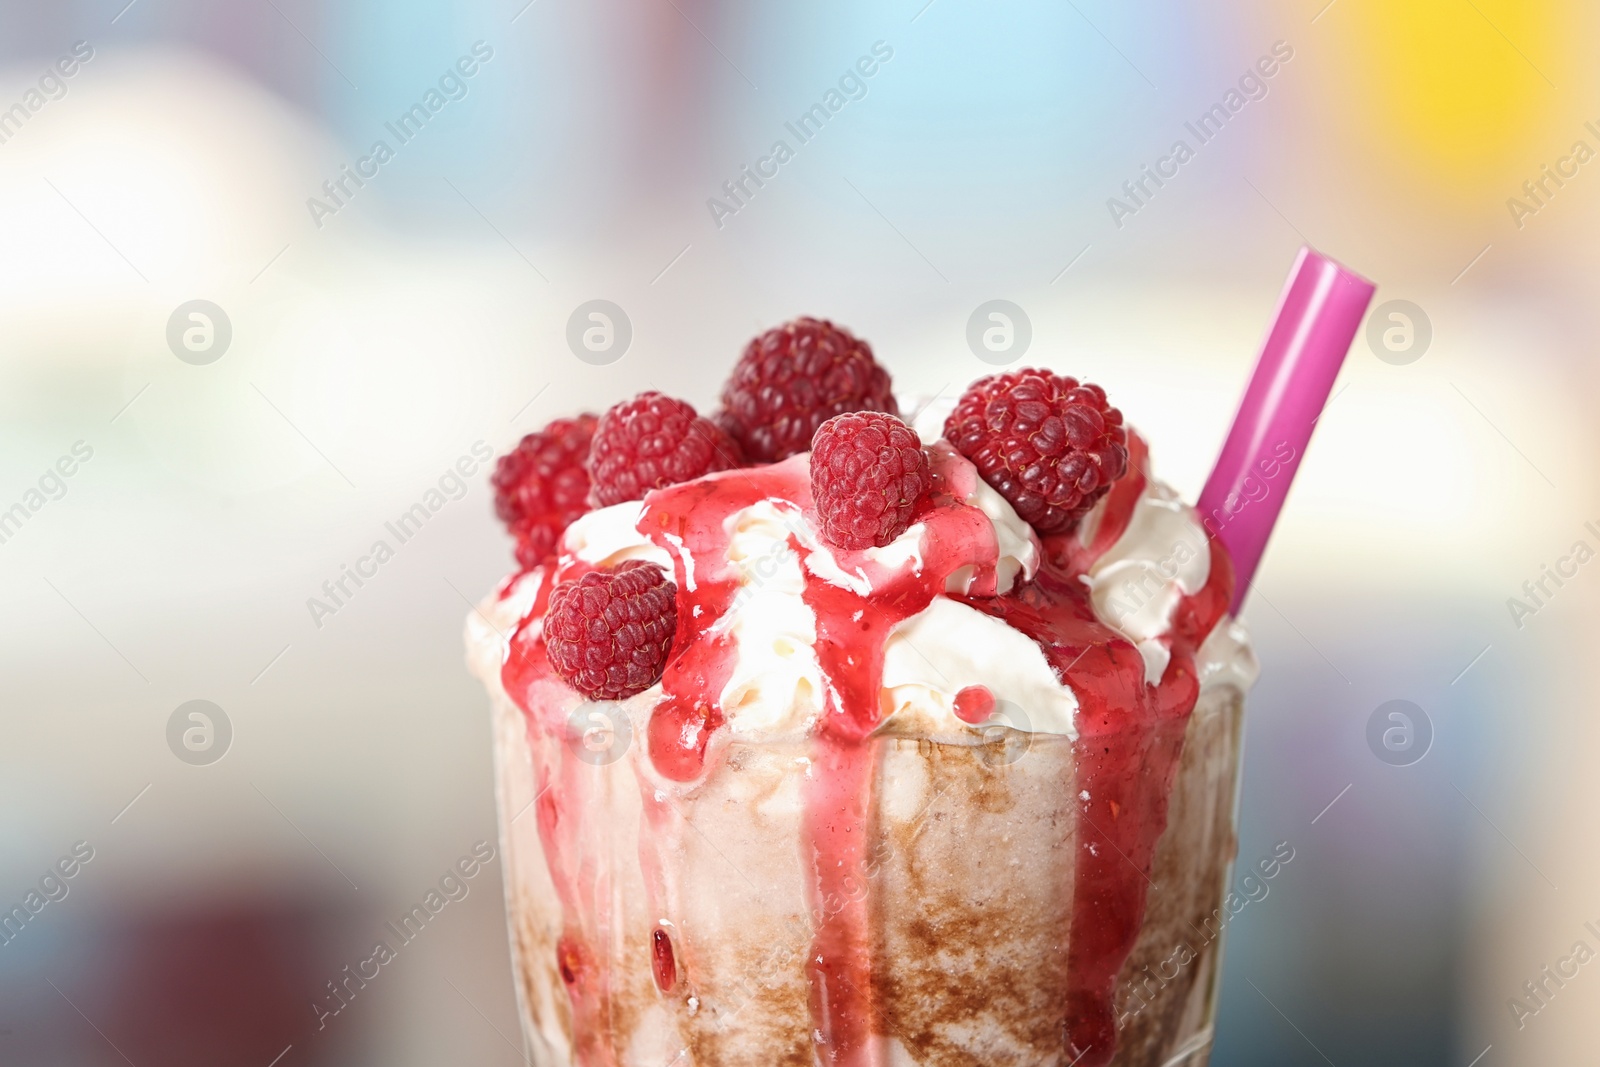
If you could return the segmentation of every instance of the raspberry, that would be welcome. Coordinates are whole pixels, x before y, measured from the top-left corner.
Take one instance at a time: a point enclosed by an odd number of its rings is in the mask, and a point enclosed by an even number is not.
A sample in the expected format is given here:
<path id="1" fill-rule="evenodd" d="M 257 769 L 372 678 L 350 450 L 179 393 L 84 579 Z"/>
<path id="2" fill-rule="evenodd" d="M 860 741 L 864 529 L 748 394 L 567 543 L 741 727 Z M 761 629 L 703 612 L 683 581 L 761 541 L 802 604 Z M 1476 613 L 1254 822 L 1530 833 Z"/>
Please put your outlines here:
<path id="1" fill-rule="evenodd" d="M 523 567 L 532 567 L 553 555 L 560 535 L 570 523 L 588 510 L 589 477 L 585 465 L 597 417 L 584 413 L 572 419 L 556 419 L 538 432 L 526 435 L 511 451 L 498 458 L 491 480 L 495 496 L 495 511 L 516 539 L 516 557 Z"/>
<path id="2" fill-rule="evenodd" d="M 575 581 L 563 582 L 552 591 L 543 630 L 549 660 L 557 675 L 579 692 L 592 699 L 620 700 L 644 691 L 660 680 L 674 641 L 676 629 L 676 587 L 660 566 L 643 560 L 629 560 L 612 569 L 591 571 Z"/>
<path id="3" fill-rule="evenodd" d="M 595 503 L 604 506 L 642 498 L 649 490 L 690 480 L 710 472 L 738 467 L 743 459 L 738 447 L 720 427 L 698 414 L 690 404 L 651 391 L 612 407 L 599 420 L 588 456 Z"/>
<path id="4" fill-rule="evenodd" d="M 774 462 L 807 450 L 818 427 L 831 416 L 854 411 L 880 411 L 898 415 L 888 372 L 874 359 L 869 345 L 828 321 L 803 317 L 751 339 L 723 390 L 720 424 L 740 443 L 750 461 Z"/>
<path id="5" fill-rule="evenodd" d="M 982 378 L 967 389 L 943 428 L 946 439 L 975 464 L 980 474 L 1042 535 L 1071 528 L 1127 469 L 1126 432 L 1120 410 L 1109 406 L 1102 388 L 1045 370 L 1026 369 Z"/>
<path id="6" fill-rule="evenodd" d="M 877 412 L 854 412 L 835 416 L 822 424 L 813 438 L 810 468 L 812 493 L 825 540 L 838 548 L 857 549 L 888 544 L 908 528 L 917 505 L 925 496 L 931 484 L 928 459 L 915 432 L 896 416 Z"/>

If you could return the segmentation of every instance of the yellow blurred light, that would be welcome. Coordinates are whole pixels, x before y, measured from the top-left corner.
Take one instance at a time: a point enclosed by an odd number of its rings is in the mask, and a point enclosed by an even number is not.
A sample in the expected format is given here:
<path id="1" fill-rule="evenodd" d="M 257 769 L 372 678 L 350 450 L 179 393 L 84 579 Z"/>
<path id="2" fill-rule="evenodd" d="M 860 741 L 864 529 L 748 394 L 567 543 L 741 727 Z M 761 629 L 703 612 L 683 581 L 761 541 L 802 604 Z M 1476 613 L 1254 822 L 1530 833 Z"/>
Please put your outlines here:
<path id="1" fill-rule="evenodd" d="M 1432 190 L 1478 202 L 1484 189 L 1499 189 L 1510 172 L 1534 169 L 1563 131 L 1551 127 L 1554 114 L 1576 86 L 1580 65 L 1573 61 L 1572 46 L 1584 36 L 1582 6 L 1567 0 L 1417 0 L 1404 4 L 1356 2 L 1329 11 L 1324 20 L 1341 29 L 1353 64 L 1337 73 L 1351 80 L 1337 92 L 1361 94 L 1360 121 L 1381 137 L 1380 153 L 1428 181 Z"/>

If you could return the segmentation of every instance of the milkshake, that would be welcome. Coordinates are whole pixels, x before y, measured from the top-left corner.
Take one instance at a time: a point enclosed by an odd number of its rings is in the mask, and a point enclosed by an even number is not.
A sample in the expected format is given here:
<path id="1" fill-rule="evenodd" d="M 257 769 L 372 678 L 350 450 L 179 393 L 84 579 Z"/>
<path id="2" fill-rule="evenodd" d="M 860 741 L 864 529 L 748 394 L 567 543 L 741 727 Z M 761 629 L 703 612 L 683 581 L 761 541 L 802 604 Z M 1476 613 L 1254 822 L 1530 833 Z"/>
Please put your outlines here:
<path id="1" fill-rule="evenodd" d="M 1049 371 L 1013 371 L 974 383 L 955 406 L 927 404 L 908 425 L 869 347 L 833 324 L 801 319 L 751 341 L 711 419 L 682 402 L 648 393 L 591 420 L 565 420 L 527 438 L 496 472 L 497 496 L 523 565 L 467 618 L 468 661 L 492 696 L 497 786 L 513 957 L 527 1044 L 540 1067 L 634 1067 L 1204 1064 L 1209 1051 L 1230 864 L 1243 697 L 1257 670 L 1243 627 L 1228 614 L 1235 579 L 1227 551 L 1151 469 L 1144 444 L 1098 388 Z M 590 479 L 587 512 L 570 507 L 575 462 Z"/>

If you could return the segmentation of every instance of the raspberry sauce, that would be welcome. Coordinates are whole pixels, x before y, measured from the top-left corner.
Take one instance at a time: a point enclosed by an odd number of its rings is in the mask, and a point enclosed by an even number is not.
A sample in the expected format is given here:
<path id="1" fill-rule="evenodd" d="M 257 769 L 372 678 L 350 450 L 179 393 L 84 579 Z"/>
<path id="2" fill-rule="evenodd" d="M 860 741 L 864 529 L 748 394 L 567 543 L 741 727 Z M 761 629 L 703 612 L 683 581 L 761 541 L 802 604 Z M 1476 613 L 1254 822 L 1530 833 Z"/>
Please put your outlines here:
<path id="1" fill-rule="evenodd" d="M 555 581 L 545 568 L 535 568 L 517 580 L 539 582 L 534 600 L 511 639 L 502 671 L 503 686 L 525 714 L 537 789 L 532 807 L 552 884 L 562 904 L 563 929 L 555 947 L 555 964 L 571 1003 L 575 1061 L 585 1067 L 617 1067 L 619 1061 L 608 1020 L 611 1016 L 609 958 L 595 947 L 604 943 L 599 933 L 609 925 L 610 904 L 599 874 L 602 863 L 591 835 L 582 834 L 580 813 L 593 783 L 592 768 L 578 760 L 571 746 L 565 743 L 568 728 L 562 713 L 569 691 L 552 671 L 542 638 L 542 623 Z"/>
<path id="2" fill-rule="evenodd" d="M 643 738 L 651 767 L 664 779 L 690 784 L 715 771 L 727 718 L 719 702 L 739 651 L 724 627 L 741 589 L 739 567 L 728 559 L 735 514 L 765 500 L 792 524 L 788 544 L 802 559 L 803 599 L 816 618 L 815 652 L 824 682 L 803 797 L 802 840 L 814 926 L 808 962 L 814 1053 L 826 1067 L 877 1067 L 887 1061 L 887 1045 L 872 998 L 873 889 L 866 872 L 874 797 L 885 644 L 894 628 L 946 594 L 1003 621 L 1033 639 L 1079 704 L 1074 750 L 1081 801 L 1069 947 L 1064 1054 L 1082 1067 L 1104 1067 L 1115 1050 L 1112 987 L 1143 922 L 1154 848 L 1163 830 L 1188 716 L 1199 694 L 1193 653 L 1226 611 L 1233 581 L 1226 555 L 1213 541 L 1208 582 L 1180 601 L 1166 638 L 1171 658 L 1158 684 L 1147 684 L 1140 650 L 1096 617 L 1083 576 L 1126 529 L 1147 479 L 1143 443 L 1130 433 L 1129 474 L 1111 487 L 1085 544 L 1074 531 L 1047 538 L 1034 580 L 1000 596 L 995 527 L 979 509 L 965 503 L 978 475 L 946 445 L 930 449 L 934 488 L 920 514 L 919 565 L 889 565 L 871 551 L 830 550 L 851 588 L 816 574 L 807 455 L 768 466 L 723 472 L 649 493 L 636 529 L 673 558 L 679 597 L 677 640 Z M 515 636 L 503 674 L 507 691 L 527 713 L 534 752 L 555 753 L 540 770 L 539 830 L 567 920 L 559 962 L 572 1001 L 577 1061 L 585 1067 L 611 1067 L 618 1059 L 605 1025 L 608 991 L 603 952 L 593 949 L 607 903 L 586 881 L 584 845 L 563 833 L 562 806 L 581 803 L 584 788 L 567 747 L 538 739 L 562 736 L 574 696 L 551 675 L 538 634 L 546 589 Z M 694 989 L 694 959 L 672 955 L 671 941 L 662 934 L 637 950 L 649 954 L 661 989 Z M 958 697 L 957 714 L 977 717 L 995 698 L 987 690 Z M 587 568 L 568 560 L 556 577 L 564 580 Z M 646 813 L 654 810 L 648 781 L 640 773 Z M 945 588 L 954 575 L 961 591 Z"/>
<path id="3" fill-rule="evenodd" d="M 1113 996 L 1115 979 L 1135 943 L 1144 915 L 1155 846 L 1166 825 L 1168 799 L 1178 766 L 1187 720 L 1200 694 L 1193 658 L 1200 644 L 1225 613 L 1234 581 L 1226 551 L 1213 539 L 1207 582 L 1198 592 L 1179 601 L 1168 636 L 1171 660 L 1157 685 L 1146 685 L 1143 659 L 1136 647 L 1096 617 L 1080 577 L 1125 531 L 1147 482 L 1145 446 L 1130 432 L 1130 472 L 1112 488 L 1087 548 L 1071 533 L 1045 539 L 1042 566 L 1032 582 L 1008 596 L 966 601 L 1032 637 L 1079 702 L 1075 753 L 1081 802 L 1073 922 L 1069 938 L 1068 1043 L 1079 1067 L 1102 1067 L 1113 1058 L 1116 1036 Z"/>

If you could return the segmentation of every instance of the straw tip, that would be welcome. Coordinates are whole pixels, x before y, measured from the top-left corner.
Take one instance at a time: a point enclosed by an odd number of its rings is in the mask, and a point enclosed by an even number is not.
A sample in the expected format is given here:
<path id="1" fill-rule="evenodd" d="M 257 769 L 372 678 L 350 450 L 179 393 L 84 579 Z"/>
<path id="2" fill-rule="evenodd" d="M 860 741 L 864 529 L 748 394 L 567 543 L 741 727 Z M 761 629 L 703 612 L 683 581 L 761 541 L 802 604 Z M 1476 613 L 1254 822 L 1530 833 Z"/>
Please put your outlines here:
<path id="1" fill-rule="evenodd" d="M 1339 279 L 1348 286 L 1354 287 L 1370 296 L 1377 288 L 1376 284 L 1337 260 L 1319 251 L 1308 244 L 1303 244 L 1297 258 L 1293 274 L 1309 269 L 1320 271 L 1331 270 L 1335 271 Z"/>

